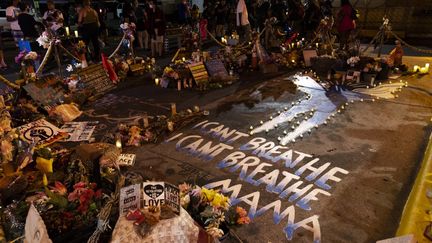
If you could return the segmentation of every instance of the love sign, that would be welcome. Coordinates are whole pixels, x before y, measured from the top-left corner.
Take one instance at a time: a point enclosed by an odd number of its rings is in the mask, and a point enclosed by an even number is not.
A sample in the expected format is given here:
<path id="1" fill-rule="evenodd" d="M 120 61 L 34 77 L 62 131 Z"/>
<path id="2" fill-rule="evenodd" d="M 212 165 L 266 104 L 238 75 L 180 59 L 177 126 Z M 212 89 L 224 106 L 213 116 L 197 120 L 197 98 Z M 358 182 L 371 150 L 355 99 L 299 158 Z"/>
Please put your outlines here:
<path id="1" fill-rule="evenodd" d="M 149 206 L 159 206 L 163 204 L 164 204 L 165 197 L 164 190 L 164 182 L 144 182 L 143 185 L 143 197 L 144 207 Z"/>

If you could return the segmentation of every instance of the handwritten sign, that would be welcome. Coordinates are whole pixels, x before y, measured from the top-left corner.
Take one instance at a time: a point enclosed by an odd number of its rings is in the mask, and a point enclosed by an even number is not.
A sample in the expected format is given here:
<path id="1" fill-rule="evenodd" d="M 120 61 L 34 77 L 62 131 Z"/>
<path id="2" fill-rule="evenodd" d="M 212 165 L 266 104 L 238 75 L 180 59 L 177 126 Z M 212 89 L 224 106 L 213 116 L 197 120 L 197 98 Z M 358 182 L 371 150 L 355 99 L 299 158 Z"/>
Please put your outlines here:
<path id="1" fill-rule="evenodd" d="M 80 69 L 77 73 L 81 80 L 84 85 L 84 89 L 89 89 L 93 91 L 94 96 L 100 96 L 106 94 L 116 87 L 110 79 L 102 65 L 103 64 L 95 64 L 83 69 Z"/>
<path id="2" fill-rule="evenodd" d="M 29 210 L 26 220 L 25 229 L 24 242 L 33 243 L 50 243 L 52 242 L 50 238 L 49 237 L 46 227 L 42 218 L 34 206 L 31 203 Z"/>
<path id="3" fill-rule="evenodd" d="M 149 206 L 157 206 L 166 205 L 172 209 L 174 213 L 179 214 L 180 212 L 180 192 L 179 188 L 169 183 L 163 182 L 144 182 L 143 185 L 143 197 L 144 207 Z"/>
<path id="4" fill-rule="evenodd" d="M 198 63 L 189 64 L 188 67 L 190 70 L 195 81 L 198 85 L 208 82 L 208 74 L 203 62 L 196 62 Z"/>
<path id="5" fill-rule="evenodd" d="M 66 122 L 61 128 L 61 130 L 67 133 L 68 137 L 63 140 L 64 141 L 76 142 L 83 141 L 89 141 L 96 127 L 97 122 Z"/>
<path id="6" fill-rule="evenodd" d="M 42 80 L 44 81 L 33 82 L 29 83 L 23 87 L 29 96 L 41 107 L 48 111 L 55 107 L 63 102 L 65 94 L 63 88 L 55 81 L 55 77 L 51 77 Z"/>
<path id="7" fill-rule="evenodd" d="M 212 77 L 218 76 L 221 77 L 227 77 L 228 75 L 228 73 L 223 63 L 220 59 L 215 59 L 213 60 L 209 60 L 205 62 L 205 65 L 208 71 L 208 74 Z"/>
<path id="8" fill-rule="evenodd" d="M 166 205 L 172 209 L 175 213 L 179 215 L 180 213 L 180 206 L 181 208 L 180 201 L 180 192 L 179 188 L 169 183 L 165 183 L 165 205 Z"/>
<path id="9" fill-rule="evenodd" d="M 120 193 L 120 197 L 119 201 L 120 205 L 119 206 L 119 210 L 120 214 L 124 214 L 128 212 L 130 210 L 135 210 L 140 208 L 140 199 L 141 201 L 140 192 L 140 184 L 136 184 L 134 185 L 133 185 L 121 188 Z"/>
<path id="10" fill-rule="evenodd" d="M 303 50 L 303 55 L 305 63 L 306 68 L 311 66 L 311 58 L 314 57 L 318 56 L 317 51 L 315 49 L 311 49 L 309 50 Z"/>
<path id="11" fill-rule="evenodd" d="M 120 166 L 133 166 L 135 162 L 136 155 L 134 154 L 120 154 L 120 155 L 117 159 L 116 163 Z"/>
<path id="12" fill-rule="evenodd" d="M 143 197 L 144 207 L 149 206 L 159 206 L 163 204 L 164 204 L 165 198 L 165 191 L 164 182 L 144 182 L 143 185 Z"/>
<path id="13" fill-rule="evenodd" d="M 57 127 L 43 119 L 41 119 L 34 122 L 29 123 L 25 125 L 18 127 L 19 132 L 22 139 L 28 142 L 33 142 L 38 146 L 45 146 L 60 140 L 64 138 L 67 134 Z"/>

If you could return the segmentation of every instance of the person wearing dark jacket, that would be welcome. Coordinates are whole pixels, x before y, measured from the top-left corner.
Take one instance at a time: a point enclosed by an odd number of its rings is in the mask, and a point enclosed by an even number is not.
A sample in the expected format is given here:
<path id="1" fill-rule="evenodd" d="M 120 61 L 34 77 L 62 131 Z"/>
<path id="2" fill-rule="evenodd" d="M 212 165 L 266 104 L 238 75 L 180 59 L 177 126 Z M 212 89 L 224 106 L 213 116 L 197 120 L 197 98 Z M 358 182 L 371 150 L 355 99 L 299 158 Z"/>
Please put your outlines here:
<path id="1" fill-rule="evenodd" d="M 18 23 L 23 33 L 24 38 L 28 38 L 33 39 L 39 37 L 39 34 L 36 28 L 36 26 L 41 25 L 41 23 L 39 23 L 35 20 L 33 16 L 29 14 L 29 5 L 26 3 L 20 3 L 20 7 L 21 13 L 18 17 Z"/>
<path id="2" fill-rule="evenodd" d="M 99 30 L 100 24 L 98 14 L 95 10 L 91 7 L 90 0 L 83 0 L 83 7 L 80 11 L 79 15 L 78 24 L 80 27 L 83 39 L 87 46 L 88 46 L 91 41 L 94 50 L 93 61 L 99 61 L 100 57 L 100 49 L 98 35 L 99 37 Z"/>

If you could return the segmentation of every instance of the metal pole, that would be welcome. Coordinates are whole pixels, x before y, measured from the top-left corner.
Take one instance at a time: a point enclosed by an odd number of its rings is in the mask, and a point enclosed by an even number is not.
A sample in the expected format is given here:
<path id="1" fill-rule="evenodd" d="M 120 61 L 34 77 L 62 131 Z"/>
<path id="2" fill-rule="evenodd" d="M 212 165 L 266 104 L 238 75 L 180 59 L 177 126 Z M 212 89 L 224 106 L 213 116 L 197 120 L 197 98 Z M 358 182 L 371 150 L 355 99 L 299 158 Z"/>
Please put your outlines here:
<path id="1" fill-rule="evenodd" d="M 60 77 L 63 77 L 62 72 L 61 61 L 60 59 L 57 45 L 54 43 L 53 42 L 54 46 L 54 52 L 55 58 L 58 68 L 58 70 Z"/>

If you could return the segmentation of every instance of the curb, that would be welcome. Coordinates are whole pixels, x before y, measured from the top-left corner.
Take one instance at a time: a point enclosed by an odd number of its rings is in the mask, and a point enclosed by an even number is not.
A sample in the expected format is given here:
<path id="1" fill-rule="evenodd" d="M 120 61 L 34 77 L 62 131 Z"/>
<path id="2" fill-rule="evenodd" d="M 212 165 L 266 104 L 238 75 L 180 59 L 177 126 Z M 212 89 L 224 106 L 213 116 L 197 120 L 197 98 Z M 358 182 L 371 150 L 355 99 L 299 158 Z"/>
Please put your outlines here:
<path id="1" fill-rule="evenodd" d="M 431 133 L 424 155 L 420 170 L 416 178 L 415 182 L 405 205 L 397 231 L 395 236 L 403 236 L 409 234 L 414 234 L 415 238 L 418 242 L 428 242 L 427 238 L 423 234 L 425 229 L 432 221 L 432 216 L 427 213 L 431 207 L 431 201 L 426 197 L 427 189 L 432 187 L 432 135 Z"/>

